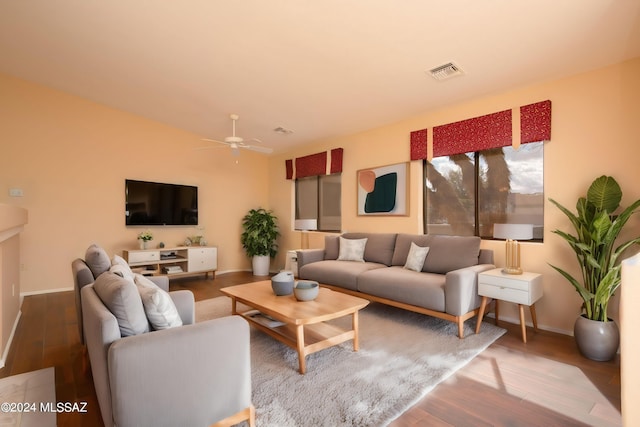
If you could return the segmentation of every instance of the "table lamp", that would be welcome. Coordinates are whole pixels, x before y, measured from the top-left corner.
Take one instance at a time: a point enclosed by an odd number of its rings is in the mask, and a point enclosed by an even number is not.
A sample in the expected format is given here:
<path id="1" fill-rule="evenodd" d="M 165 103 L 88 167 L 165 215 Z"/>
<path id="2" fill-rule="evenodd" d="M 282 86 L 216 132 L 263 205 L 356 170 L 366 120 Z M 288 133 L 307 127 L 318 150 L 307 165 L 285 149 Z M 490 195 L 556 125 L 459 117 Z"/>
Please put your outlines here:
<path id="1" fill-rule="evenodd" d="M 294 223 L 294 229 L 301 231 L 301 249 L 308 249 L 309 243 L 308 235 L 308 231 L 313 230 L 317 230 L 317 219 L 296 219 Z"/>
<path id="2" fill-rule="evenodd" d="M 520 266 L 520 245 L 518 240 L 531 240 L 533 237 L 533 224 L 517 224 L 510 223 L 506 224 L 494 224 L 493 237 L 497 239 L 506 239 L 505 254 L 505 267 L 502 271 L 507 274 L 522 274 L 522 270 Z"/>

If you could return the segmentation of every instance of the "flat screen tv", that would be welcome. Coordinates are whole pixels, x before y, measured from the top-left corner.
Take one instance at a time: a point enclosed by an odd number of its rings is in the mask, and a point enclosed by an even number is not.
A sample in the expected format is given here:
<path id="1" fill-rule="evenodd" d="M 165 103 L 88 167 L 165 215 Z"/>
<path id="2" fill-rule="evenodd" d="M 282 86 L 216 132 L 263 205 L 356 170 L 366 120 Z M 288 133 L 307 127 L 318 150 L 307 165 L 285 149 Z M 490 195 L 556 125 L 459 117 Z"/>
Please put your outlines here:
<path id="1" fill-rule="evenodd" d="M 125 184 L 125 211 L 126 225 L 131 226 L 187 225 L 198 225 L 198 188 L 193 186 L 132 180 L 126 179 Z"/>

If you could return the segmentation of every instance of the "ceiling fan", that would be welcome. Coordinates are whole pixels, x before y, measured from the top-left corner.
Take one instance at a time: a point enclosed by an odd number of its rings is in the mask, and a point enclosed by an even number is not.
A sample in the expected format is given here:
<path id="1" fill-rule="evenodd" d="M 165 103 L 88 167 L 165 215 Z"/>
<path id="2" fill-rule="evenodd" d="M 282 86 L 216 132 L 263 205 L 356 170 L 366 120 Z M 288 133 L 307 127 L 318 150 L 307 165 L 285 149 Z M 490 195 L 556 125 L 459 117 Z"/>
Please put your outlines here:
<path id="1" fill-rule="evenodd" d="M 268 154 L 273 152 L 272 148 L 256 145 L 247 144 L 242 137 L 236 136 L 236 122 L 240 117 L 236 114 L 231 114 L 230 118 L 232 121 L 232 136 L 225 137 L 223 141 L 203 138 L 203 141 L 214 142 L 226 145 L 230 147 L 234 156 L 238 156 L 241 148 Z M 261 143 L 260 139 L 252 138 L 251 141 L 255 141 L 257 143 Z M 210 147 L 201 147 L 205 149 Z"/>

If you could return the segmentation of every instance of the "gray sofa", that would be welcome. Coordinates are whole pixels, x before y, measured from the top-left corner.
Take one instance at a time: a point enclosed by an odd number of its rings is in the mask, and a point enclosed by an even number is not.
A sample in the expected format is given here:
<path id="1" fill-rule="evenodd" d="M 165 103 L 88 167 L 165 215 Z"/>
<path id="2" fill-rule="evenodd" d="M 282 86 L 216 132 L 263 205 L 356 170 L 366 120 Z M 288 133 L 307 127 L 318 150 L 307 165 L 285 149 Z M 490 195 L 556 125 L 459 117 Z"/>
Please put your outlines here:
<path id="1" fill-rule="evenodd" d="M 297 252 L 299 278 L 316 281 L 332 289 L 401 308 L 437 317 L 454 322 L 458 325 L 458 337 L 464 338 L 464 321 L 478 314 L 480 302 L 477 291 L 477 279 L 478 273 L 495 268 L 493 264 L 493 250 L 480 249 L 480 238 L 471 236 L 423 235 L 386 233 L 346 233 L 340 236 L 334 235 L 325 236 L 325 249 L 302 250 Z M 362 261 L 340 260 L 340 238 L 351 240 L 366 239 Z M 426 259 L 417 272 L 405 267 L 413 243 L 419 247 L 429 247 Z"/>
<path id="2" fill-rule="evenodd" d="M 255 424 L 255 413 L 251 401 L 250 343 L 248 323 L 237 315 L 195 323 L 195 304 L 192 292 L 184 290 L 168 293 L 180 319 L 175 321 L 183 325 L 160 330 L 153 330 L 154 323 L 145 317 L 146 305 L 142 310 L 143 331 L 130 336 L 123 336 L 123 311 L 127 312 L 125 321 L 139 324 L 140 315 L 131 315 L 130 303 L 143 308 L 138 288 L 130 282 L 123 286 L 127 279 L 107 270 L 99 274 L 95 282 L 79 286 L 82 330 L 90 362 L 94 385 L 103 421 L 105 426 L 151 426 L 208 425 L 231 426 L 248 419 L 250 427 Z M 74 274 L 81 282 L 92 274 L 87 263 L 76 260 L 72 264 Z M 114 308 L 114 300 L 103 302 L 105 289 L 117 289 L 118 307 Z M 161 289 L 168 284 L 161 280 Z"/>

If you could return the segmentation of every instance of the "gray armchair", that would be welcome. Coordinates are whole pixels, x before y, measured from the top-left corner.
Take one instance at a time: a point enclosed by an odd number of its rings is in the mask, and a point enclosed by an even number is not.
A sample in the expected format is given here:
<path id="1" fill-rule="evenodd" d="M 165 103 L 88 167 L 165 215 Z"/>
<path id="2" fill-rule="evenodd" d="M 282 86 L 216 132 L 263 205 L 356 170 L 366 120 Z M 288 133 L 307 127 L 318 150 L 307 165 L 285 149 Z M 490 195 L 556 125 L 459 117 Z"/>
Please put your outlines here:
<path id="1" fill-rule="evenodd" d="M 102 302 L 91 283 L 81 289 L 82 321 L 97 397 L 105 426 L 207 426 L 211 425 L 230 426 L 248 419 L 250 427 L 255 425 L 255 413 L 251 401 L 251 383 L 249 329 L 247 322 L 239 316 L 231 316 L 194 324 L 194 300 L 191 291 L 170 292 L 184 326 L 122 338 L 117 319 Z"/>

